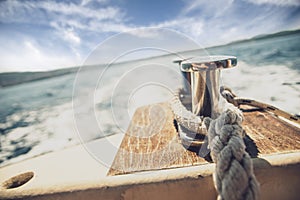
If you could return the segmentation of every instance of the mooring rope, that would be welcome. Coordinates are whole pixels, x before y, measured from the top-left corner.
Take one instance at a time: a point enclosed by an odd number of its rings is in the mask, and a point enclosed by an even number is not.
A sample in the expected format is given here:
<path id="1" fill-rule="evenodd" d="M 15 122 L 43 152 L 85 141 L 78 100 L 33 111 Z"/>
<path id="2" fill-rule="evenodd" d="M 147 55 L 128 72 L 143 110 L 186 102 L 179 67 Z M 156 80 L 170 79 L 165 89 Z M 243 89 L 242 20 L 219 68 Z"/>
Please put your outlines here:
<path id="1" fill-rule="evenodd" d="M 218 118 L 214 120 L 197 116 L 190 111 L 186 109 L 182 102 L 184 95 L 182 95 L 182 90 L 178 90 L 171 102 L 171 106 L 177 123 L 185 128 L 198 134 L 207 134 L 208 138 L 209 147 L 211 151 L 211 156 L 216 165 L 214 176 L 214 180 L 215 186 L 219 194 L 218 199 L 231 200 L 237 200 L 241 199 L 254 200 L 258 199 L 259 189 L 259 185 L 255 178 L 253 171 L 253 167 L 251 159 L 249 155 L 246 151 L 245 145 L 243 141 L 243 130 L 241 125 L 243 118 L 241 111 L 234 107 L 222 113 Z"/>
<path id="2" fill-rule="evenodd" d="M 184 101 L 183 99 L 189 97 L 185 97 L 185 96 L 182 89 L 178 89 L 174 94 L 174 96 L 171 101 L 171 106 L 174 114 L 175 120 L 176 118 L 177 123 L 181 125 L 187 129 L 196 133 L 203 134 L 207 133 L 206 132 L 206 128 L 204 123 L 203 122 L 203 117 L 200 117 L 194 114 L 185 107 L 182 101 Z"/>
<path id="3" fill-rule="evenodd" d="M 243 130 L 242 126 L 243 114 L 236 108 L 234 109 L 229 109 L 222 113 L 217 119 L 213 120 L 209 118 L 205 118 L 204 121 L 208 129 L 208 139 L 209 147 L 211 151 L 210 154 L 216 166 L 214 175 L 213 175 L 215 186 L 218 192 L 218 199 L 227 200 L 255 200 L 259 198 L 259 185 L 254 174 L 252 161 L 249 155 L 246 151 L 246 147 L 243 140 Z"/>

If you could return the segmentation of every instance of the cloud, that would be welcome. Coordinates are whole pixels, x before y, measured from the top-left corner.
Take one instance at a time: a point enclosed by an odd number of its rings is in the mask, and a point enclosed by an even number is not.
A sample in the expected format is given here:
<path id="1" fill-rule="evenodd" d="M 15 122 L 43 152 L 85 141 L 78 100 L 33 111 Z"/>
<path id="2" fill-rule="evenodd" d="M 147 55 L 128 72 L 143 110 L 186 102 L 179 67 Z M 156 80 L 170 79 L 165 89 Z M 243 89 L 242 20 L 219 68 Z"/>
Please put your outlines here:
<path id="1" fill-rule="evenodd" d="M 161 33 L 159 29 L 154 28 L 150 28 L 144 27 L 145 28 L 133 29 L 132 30 L 128 32 L 128 34 L 136 36 L 140 38 L 142 38 L 149 39 L 149 38 L 153 39 L 161 37 Z"/>
<path id="2" fill-rule="evenodd" d="M 268 4 L 280 6 L 300 6 L 300 1 L 298 0 L 245 0 L 247 1 L 254 4 L 260 5 L 264 4 Z"/>
<path id="3" fill-rule="evenodd" d="M 93 9 L 91 8 L 83 7 L 79 5 L 72 4 L 68 5 L 61 3 L 61 5 L 58 3 L 51 3 L 46 5 L 42 4 L 44 8 L 48 10 L 50 13 L 57 12 L 62 14 L 57 18 L 60 20 L 55 19 L 55 22 L 59 21 L 62 23 L 57 23 L 54 27 L 60 30 L 65 29 L 69 27 L 83 31 L 90 31 L 100 33 L 117 33 L 130 30 L 136 26 L 130 25 L 127 21 L 126 14 L 119 7 L 113 6 L 109 6 L 105 8 L 97 8 Z M 69 15 L 73 15 L 75 17 L 70 18 Z M 100 0 L 100 2 L 105 2 L 105 0 Z"/>
<path id="4" fill-rule="evenodd" d="M 55 49 L 50 49 L 44 48 L 40 46 L 33 40 L 29 39 L 26 39 L 21 43 L 18 41 L 6 43 L 2 43 L 2 48 L 0 48 L 1 61 L 0 72 L 23 71 L 41 71 L 52 70 L 63 67 L 68 67 L 73 66 L 80 65 L 81 60 L 69 53 L 58 51 Z"/>
<path id="5" fill-rule="evenodd" d="M 262 6 L 258 5 L 259 2 L 272 2 L 267 0 L 248 0 L 251 1 L 255 1 L 256 3 L 250 4 L 245 1 L 247 0 L 237 2 L 233 0 L 218 0 L 208 3 L 207 1 L 201 0 L 188 1 L 186 0 L 185 5 L 179 14 L 175 19 L 159 23 L 153 26 L 173 28 L 188 35 L 198 42 L 201 46 L 212 46 L 231 42 L 231 41 L 249 38 L 259 34 L 263 34 L 275 32 L 288 29 L 299 28 L 299 15 L 291 17 L 290 19 L 291 13 L 295 13 L 296 7 L 278 6 L 273 6 L 280 4 L 281 0 L 274 0 L 272 5 L 270 4 Z M 297 1 L 289 0 L 285 5 L 293 5 Z M 291 21 L 292 18 L 294 22 Z"/>
<path id="6" fill-rule="evenodd" d="M 33 57 L 40 59 L 41 55 L 40 50 L 35 47 L 30 41 L 25 41 L 24 43 L 25 47 L 25 51 L 26 49 L 28 53 L 29 52 L 33 55 L 35 56 Z"/>
<path id="7" fill-rule="evenodd" d="M 203 32 L 203 27 L 204 23 L 199 17 L 198 19 L 194 18 L 185 17 L 181 18 L 181 17 L 176 19 L 163 22 L 156 24 L 151 25 L 151 27 L 164 28 L 169 28 L 177 30 L 188 35 L 192 37 L 196 37 L 200 36 Z"/>
<path id="8" fill-rule="evenodd" d="M 201 15 L 208 17 L 215 17 L 220 15 L 224 13 L 231 5 L 234 1 L 235 0 L 218 0 L 210 1 L 208 4 L 207 0 L 193 0 L 191 1 L 185 0 L 186 5 L 184 7 L 181 12 L 181 15 L 187 15 L 190 13 L 196 14 L 197 16 L 197 13 L 201 13 Z"/>
<path id="9" fill-rule="evenodd" d="M 62 66 L 79 65 L 83 58 L 89 53 L 88 49 L 92 49 L 96 44 L 92 44 L 87 35 L 91 33 L 97 33 L 99 34 L 126 31 L 131 28 L 123 22 L 126 21 L 125 13 L 118 7 L 109 5 L 105 6 L 95 7 L 94 3 L 103 4 L 107 3 L 106 0 L 98 0 L 97 2 L 93 1 L 82 1 L 78 3 L 74 3 L 50 1 L 6 1 L 0 2 L 0 21 L 7 27 L 11 27 L 5 34 L 18 29 L 20 30 L 14 39 L 16 42 L 10 45 L 3 45 L 0 49 L 3 52 L 0 59 L 4 61 L 1 64 L 1 71 L 8 70 L 7 66 L 14 68 L 22 69 L 26 65 L 28 70 L 47 69 L 53 68 L 53 66 Z M 18 57 L 13 49 L 14 44 L 20 51 Z M 28 29 L 24 32 L 22 26 L 34 27 L 32 29 Z M 4 50 L 8 48 L 13 50 L 10 51 Z M 56 52 L 49 49 L 57 49 Z"/>
<path id="10" fill-rule="evenodd" d="M 80 36 L 79 38 L 73 30 L 65 30 L 64 33 L 64 37 L 66 41 L 69 41 L 75 44 L 76 45 L 80 44 L 81 41 Z"/>
<path id="11" fill-rule="evenodd" d="M 75 4 L 72 3 L 68 4 L 62 2 L 48 1 L 41 1 L 43 2 L 39 2 L 29 3 L 31 4 L 33 8 L 39 9 L 43 9 L 48 12 L 50 13 L 55 12 L 53 13 L 58 13 L 63 15 L 67 15 L 76 16 L 87 19 L 91 19 L 104 20 L 110 19 L 115 21 L 119 21 L 123 18 L 123 13 L 119 8 L 110 6 L 105 8 L 100 8 L 96 10 L 83 6 Z"/>
<path id="12" fill-rule="evenodd" d="M 60 37 L 64 40 L 68 42 L 73 45 L 79 45 L 81 43 L 81 39 L 75 31 L 73 27 L 74 26 L 65 27 L 65 25 L 54 22 L 51 22 L 50 25 L 56 29 L 58 31 L 57 34 Z"/>
<path id="13" fill-rule="evenodd" d="M 50 25 L 54 25 L 53 21 L 56 23 L 54 28 L 72 26 L 75 28 L 92 30 L 96 30 L 100 24 L 105 23 L 105 26 L 109 28 L 108 30 L 102 28 L 102 31 L 107 31 L 108 32 L 115 29 L 109 27 L 120 25 L 120 27 L 124 27 L 123 21 L 126 21 L 125 13 L 118 7 L 114 6 L 110 6 L 99 8 L 98 9 L 94 8 L 86 7 L 80 4 L 50 1 L 39 1 L 35 2 L 27 1 L 22 2 L 18 1 L 6 1 L 0 3 L 0 7 L 1 11 L 0 16 L 0 21 L 4 23 L 19 23 L 38 24 L 49 25 L 49 19 L 52 23 Z M 87 26 L 92 24 L 92 27 Z M 88 2 L 83 3 L 87 4 Z"/>
<path id="14" fill-rule="evenodd" d="M 82 6 L 86 6 L 90 4 L 95 3 L 95 2 L 99 4 L 105 4 L 109 2 L 109 0 L 82 0 L 80 4 Z"/>
<path id="15" fill-rule="evenodd" d="M 82 6 L 84 6 L 90 3 L 92 0 L 82 0 L 80 4 Z"/>
<path id="16" fill-rule="evenodd" d="M 96 2 L 100 4 L 108 3 L 108 0 L 82 0 L 80 4 L 81 6 L 85 6 L 90 4 L 91 3 Z"/>
<path id="17" fill-rule="evenodd" d="M 123 23 L 107 22 L 103 22 L 99 23 L 99 22 L 95 20 L 91 20 L 85 28 L 85 30 L 90 30 L 101 33 L 108 32 L 118 33 L 121 32 L 128 31 L 134 28 L 136 27 L 132 25 L 127 25 Z"/>

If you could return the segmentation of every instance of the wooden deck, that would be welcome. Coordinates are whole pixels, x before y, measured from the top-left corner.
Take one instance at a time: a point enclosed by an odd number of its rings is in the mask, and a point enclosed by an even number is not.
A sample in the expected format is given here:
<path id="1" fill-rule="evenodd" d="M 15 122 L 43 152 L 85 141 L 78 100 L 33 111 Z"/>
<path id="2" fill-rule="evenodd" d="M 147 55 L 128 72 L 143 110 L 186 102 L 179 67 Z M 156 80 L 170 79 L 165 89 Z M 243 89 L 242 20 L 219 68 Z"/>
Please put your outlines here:
<path id="1" fill-rule="evenodd" d="M 168 103 L 160 103 L 142 107 L 137 110 L 125 135 L 112 165 L 107 175 L 116 175 L 125 174 L 142 171 L 155 170 L 207 164 L 209 162 L 198 156 L 193 152 L 186 150 L 182 145 L 178 136 L 174 123 L 173 115 L 170 107 Z M 300 128 L 293 126 L 269 113 L 256 110 L 252 110 L 248 108 L 244 110 L 244 119 L 243 126 L 247 135 L 244 139 L 249 153 L 253 157 L 269 154 L 275 154 L 300 150 Z"/>

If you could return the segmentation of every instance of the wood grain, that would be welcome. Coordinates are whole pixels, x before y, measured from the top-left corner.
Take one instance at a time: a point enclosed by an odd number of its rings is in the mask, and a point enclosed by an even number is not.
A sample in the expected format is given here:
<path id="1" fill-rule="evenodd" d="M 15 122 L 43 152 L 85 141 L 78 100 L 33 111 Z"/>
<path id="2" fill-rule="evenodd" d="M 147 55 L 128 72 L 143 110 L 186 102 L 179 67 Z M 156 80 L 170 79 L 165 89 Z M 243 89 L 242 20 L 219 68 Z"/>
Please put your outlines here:
<path id="1" fill-rule="evenodd" d="M 118 152 L 110 169 L 107 175 L 117 175 L 141 171 L 165 169 L 204 164 L 209 163 L 205 159 L 198 156 L 193 152 L 186 149 L 181 144 L 174 122 L 173 114 L 168 103 L 160 103 L 139 108 L 135 113 L 119 148 Z M 247 150 L 253 158 L 261 154 L 269 154 L 287 152 L 300 150 L 300 129 L 289 124 L 283 121 L 269 113 L 255 110 L 253 111 L 245 110 L 244 115 L 245 119 L 243 125 L 247 135 L 245 139 Z"/>

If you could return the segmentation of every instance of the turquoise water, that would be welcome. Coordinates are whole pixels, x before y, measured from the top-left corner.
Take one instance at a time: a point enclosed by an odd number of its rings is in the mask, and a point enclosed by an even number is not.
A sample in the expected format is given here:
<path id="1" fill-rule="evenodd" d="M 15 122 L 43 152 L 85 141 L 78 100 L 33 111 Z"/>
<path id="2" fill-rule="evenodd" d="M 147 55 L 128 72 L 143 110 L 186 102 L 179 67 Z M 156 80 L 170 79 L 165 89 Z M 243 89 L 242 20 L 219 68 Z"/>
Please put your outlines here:
<path id="1" fill-rule="evenodd" d="M 237 56 L 240 60 L 245 62 L 250 65 L 264 66 L 267 65 L 283 65 L 288 67 L 292 69 L 300 70 L 300 32 L 285 36 L 271 37 L 263 39 L 257 40 L 252 40 L 223 46 L 209 49 L 209 52 L 216 54 L 228 54 Z"/>
<path id="2" fill-rule="evenodd" d="M 73 119 L 72 96 L 76 73 L 26 83 L 0 89 L 0 133 L 1 137 L 0 156 L 1 165 L 64 148 L 79 143 L 78 134 L 76 130 L 76 125 Z M 223 74 L 222 83 L 231 86 L 237 94 L 267 102 L 293 113 L 300 113 L 300 34 L 296 32 L 288 35 L 241 42 L 207 49 L 210 54 L 217 54 L 234 55 L 238 57 L 239 65 L 236 69 L 226 70 Z M 94 107 L 90 107 L 91 115 L 95 114 L 101 130 L 86 127 L 85 140 L 88 141 L 108 135 L 124 132 L 135 109 L 144 104 L 168 100 L 171 94 L 166 89 L 162 89 L 157 85 L 144 85 L 144 91 L 136 89 L 134 98 L 130 96 L 135 84 L 142 83 L 145 79 L 160 81 L 167 85 L 172 89 L 179 87 L 180 81 L 176 73 L 179 69 L 172 62 L 174 55 L 167 55 L 136 62 L 130 62 L 113 66 L 111 74 L 104 84 L 95 89 L 95 93 L 85 92 L 96 85 L 89 80 L 95 80 L 100 75 L 91 69 L 81 73 L 87 78 L 81 83 L 76 99 L 87 95 L 94 96 Z M 134 68 L 139 63 L 160 63 L 173 67 L 174 72 L 166 69 L 153 68 L 152 72 L 148 71 L 151 67 L 147 67 L 147 75 L 143 70 L 131 72 L 136 82 L 132 82 L 131 76 L 127 77 L 122 73 Z M 104 95 L 102 91 L 114 91 L 115 87 L 114 101 Z M 181 55 L 198 55 L 201 51 L 190 51 Z M 112 118 L 111 113 L 112 107 L 120 112 Z M 113 83 L 123 78 L 120 86 L 116 87 Z"/>

